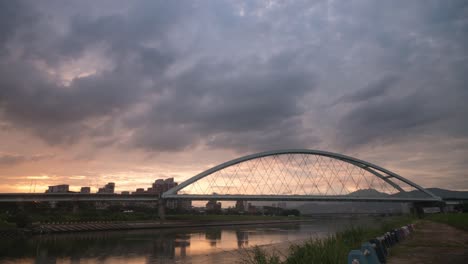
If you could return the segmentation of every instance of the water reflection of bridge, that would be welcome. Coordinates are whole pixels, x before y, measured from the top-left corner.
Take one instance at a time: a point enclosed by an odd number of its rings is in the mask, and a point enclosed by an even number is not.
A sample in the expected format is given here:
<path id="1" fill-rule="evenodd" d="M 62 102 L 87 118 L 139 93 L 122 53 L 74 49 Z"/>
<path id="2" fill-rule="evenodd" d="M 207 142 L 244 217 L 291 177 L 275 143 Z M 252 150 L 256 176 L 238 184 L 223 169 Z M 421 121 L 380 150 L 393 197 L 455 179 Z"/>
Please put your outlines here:
<path id="1" fill-rule="evenodd" d="M 166 259 L 185 258 L 193 253 L 197 253 L 197 249 L 193 248 L 191 253 L 191 247 L 199 247 L 203 245 L 199 243 L 192 244 L 193 237 L 198 231 L 193 230 L 186 233 L 165 232 L 163 231 L 146 230 L 137 232 L 110 232 L 82 233 L 51 235 L 36 237 L 24 246 L 11 248 L 5 252 L 5 257 L 11 257 L 34 258 L 36 263 L 56 263 L 57 261 L 66 257 L 70 259 L 71 263 L 80 263 L 80 261 L 88 261 L 91 259 L 105 261 L 101 256 L 103 250 L 112 257 L 106 256 L 106 258 L 111 258 L 128 257 L 144 255 L 147 263 L 163 263 Z M 225 230 L 218 228 L 211 228 L 203 231 L 205 240 L 212 248 L 216 248 L 222 239 L 224 232 L 228 239 L 235 236 L 236 240 L 237 248 L 244 248 L 249 246 L 249 232 L 244 229 L 233 229 Z"/>

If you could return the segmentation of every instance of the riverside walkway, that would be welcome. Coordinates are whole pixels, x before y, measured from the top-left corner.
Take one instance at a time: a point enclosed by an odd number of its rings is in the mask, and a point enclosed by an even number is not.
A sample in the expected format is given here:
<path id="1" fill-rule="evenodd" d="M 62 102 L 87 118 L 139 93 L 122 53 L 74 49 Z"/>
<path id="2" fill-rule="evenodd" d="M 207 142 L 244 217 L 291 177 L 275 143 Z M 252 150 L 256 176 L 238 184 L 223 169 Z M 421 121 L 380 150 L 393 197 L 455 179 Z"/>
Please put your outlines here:
<path id="1" fill-rule="evenodd" d="M 468 232 L 452 227 L 448 225 L 429 221 L 423 221 L 416 226 L 416 231 L 412 236 L 391 250 L 391 255 L 388 260 L 387 264 L 405 264 L 410 263 L 414 264 L 425 263 L 423 264 L 432 263 L 463 264 L 468 263 Z"/>

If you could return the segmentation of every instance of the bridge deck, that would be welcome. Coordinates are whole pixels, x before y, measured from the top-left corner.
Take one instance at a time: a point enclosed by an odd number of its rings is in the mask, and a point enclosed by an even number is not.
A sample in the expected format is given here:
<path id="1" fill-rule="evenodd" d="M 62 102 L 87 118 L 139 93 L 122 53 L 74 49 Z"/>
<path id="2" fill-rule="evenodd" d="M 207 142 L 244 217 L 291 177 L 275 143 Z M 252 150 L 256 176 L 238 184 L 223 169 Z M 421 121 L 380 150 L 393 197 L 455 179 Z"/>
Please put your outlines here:
<path id="1" fill-rule="evenodd" d="M 294 195 L 168 195 L 163 198 L 168 200 L 175 199 L 198 200 L 203 200 L 234 201 L 240 200 L 255 201 L 338 201 L 361 202 L 423 202 L 432 201 L 436 202 L 441 200 L 435 198 L 387 197 L 375 197 L 339 196 L 316 196 Z M 132 194 L 128 195 L 116 194 L 93 194 L 71 193 L 5 193 L 0 195 L 0 202 L 36 202 L 59 201 L 157 201 L 160 199 L 158 195 L 144 194 Z"/>

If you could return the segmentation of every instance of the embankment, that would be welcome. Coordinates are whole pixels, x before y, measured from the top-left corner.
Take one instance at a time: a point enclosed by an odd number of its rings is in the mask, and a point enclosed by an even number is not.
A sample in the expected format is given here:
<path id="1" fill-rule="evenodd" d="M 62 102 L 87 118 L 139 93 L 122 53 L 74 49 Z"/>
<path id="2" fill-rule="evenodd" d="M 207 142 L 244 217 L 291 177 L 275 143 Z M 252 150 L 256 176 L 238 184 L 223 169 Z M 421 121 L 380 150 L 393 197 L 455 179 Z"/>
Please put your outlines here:
<path id="1" fill-rule="evenodd" d="M 255 225 L 276 224 L 298 223 L 312 221 L 312 220 L 258 220 L 254 221 L 213 221 L 209 222 L 193 221 L 173 221 L 157 222 L 153 221 L 139 222 L 96 222 L 74 223 L 39 224 L 34 226 L 32 230 L 34 234 L 54 233 L 73 232 L 99 231 L 118 230 L 147 229 L 159 229 L 182 228 L 210 227 L 223 226 Z"/>

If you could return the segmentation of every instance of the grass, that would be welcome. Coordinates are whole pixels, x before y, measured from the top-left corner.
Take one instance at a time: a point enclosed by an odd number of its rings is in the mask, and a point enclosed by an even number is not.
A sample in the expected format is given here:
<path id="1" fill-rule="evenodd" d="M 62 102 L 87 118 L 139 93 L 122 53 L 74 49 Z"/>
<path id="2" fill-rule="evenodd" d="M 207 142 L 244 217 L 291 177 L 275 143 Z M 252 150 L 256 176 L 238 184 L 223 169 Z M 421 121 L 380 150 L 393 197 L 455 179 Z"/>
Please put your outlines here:
<path id="1" fill-rule="evenodd" d="M 259 247 L 254 247 L 243 261 L 246 264 L 290 264 L 313 263 L 329 264 L 344 263 L 350 250 L 359 248 L 362 243 L 391 229 L 413 222 L 415 219 L 411 217 L 401 217 L 383 222 L 379 228 L 372 228 L 352 227 L 325 238 L 313 238 L 300 245 L 291 245 L 288 252 L 283 261 L 276 253 L 269 253 L 265 250 Z"/>
<path id="2" fill-rule="evenodd" d="M 247 256 L 243 259 L 241 261 L 242 263 L 247 264 L 281 264 L 280 258 L 278 255 L 274 254 L 267 254 L 264 250 L 257 246 L 256 246 L 251 250 L 247 251 Z"/>
<path id="3" fill-rule="evenodd" d="M 468 213 L 451 213 L 449 214 L 434 214 L 427 217 L 426 218 L 426 219 L 437 222 L 447 224 L 452 226 L 463 230 L 468 231 Z"/>
<path id="4" fill-rule="evenodd" d="M 15 229 L 16 227 L 17 226 L 13 223 L 8 222 L 3 220 L 0 220 L 0 230 L 2 230 Z"/>

